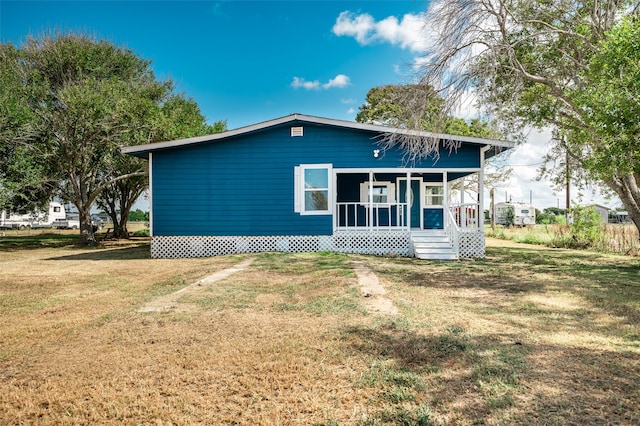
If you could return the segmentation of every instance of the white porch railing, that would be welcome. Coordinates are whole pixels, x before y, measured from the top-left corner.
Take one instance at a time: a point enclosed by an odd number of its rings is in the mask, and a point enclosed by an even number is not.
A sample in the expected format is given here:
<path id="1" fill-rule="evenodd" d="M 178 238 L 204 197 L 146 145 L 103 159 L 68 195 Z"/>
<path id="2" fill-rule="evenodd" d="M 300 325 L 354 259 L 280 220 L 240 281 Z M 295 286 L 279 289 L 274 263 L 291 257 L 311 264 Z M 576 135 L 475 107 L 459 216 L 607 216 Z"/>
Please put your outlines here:
<path id="1" fill-rule="evenodd" d="M 478 228 L 483 222 L 481 219 L 480 205 L 476 203 L 463 204 L 451 205 L 449 209 L 454 223 L 461 229 L 472 228 Z"/>
<path id="2" fill-rule="evenodd" d="M 457 224 L 451 207 L 445 215 L 445 225 L 444 227 L 455 254 L 455 258 L 459 258 L 459 241 L 460 229 Z"/>
<path id="3" fill-rule="evenodd" d="M 407 203 L 372 203 L 350 202 L 343 202 L 341 203 L 336 203 L 336 209 L 334 215 L 334 230 L 408 230 L 408 221 L 405 212 L 409 212 Z"/>

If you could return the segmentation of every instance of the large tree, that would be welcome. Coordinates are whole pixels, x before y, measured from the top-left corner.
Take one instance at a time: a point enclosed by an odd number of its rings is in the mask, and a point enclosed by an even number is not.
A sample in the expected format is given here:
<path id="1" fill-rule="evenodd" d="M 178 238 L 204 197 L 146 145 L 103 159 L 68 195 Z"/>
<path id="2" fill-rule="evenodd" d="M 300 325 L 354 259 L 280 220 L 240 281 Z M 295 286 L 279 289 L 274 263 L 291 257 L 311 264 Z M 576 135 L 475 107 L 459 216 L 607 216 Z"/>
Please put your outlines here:
<path id="1" fill-rule="evenodd" d="M 444 101 L 430 85 L 420 84 L 388 85 L 371 88 L 368 92 L 364 104 L 360 106 L 356 121 L 365 123 L 378 124 L 408 129 L 415 128 L 422 130 L 462 136 L 470 136 L 484 138 L 497 138 L 501 136 L 494 125 L 488 121 L 479 118 L 465 119 L 446 114 Z M 492 171 L 485 175 L 484 185 L 490 187 L 509 179 L 512 169 L 506 165 L 500 156 L 495 156 L 490 159 Z M 424 139 L 418 144 L 414 145 L 417 149 L 411 154 L 409 158 L 417 158 L 425 154 Z M 392 137 L 384 140 L 383 144 L 394 144 L 400 142 Z M 473 176 L 468 183 L 470 187 L 477 187 L 477 177 Z M 409 152 L 413 149 L 408 146 Z"/>
<path id="2" fill-rule="evenodd" d="M 552 160 L 556 153 L 563 153 L 592 179 L 602 182 L 619 195 L 636 226 L 640 229 L 640 194 L 638 187 L 640 167 L 637 116 L 639 98 L 638 85 L 638 2 L 623 0 L 561 0 L 542 2 L 535 0 L 433 0 L 427 15 L 427 27 L 432 29 L 434 36 L 429 56 L 424 62 L 423 84 L 435 86 L 445 99 L 444 111 L 454 107 L 464 97 L 475 96 L 479 106 L 502 122 L 504 130 L 514 134 L 530 126 L 553 129 L 557 136 L 554 140 L 558 147 L 546 160 Z M 552 174 L 561 171 L 550 167 Z"/>
<path id="3" fill-rule="evenodd" d="M 142 104 L 136 105 L 140 112 L 133 115 L 131 124 L 134 130 L 123 137 L 121 141 L 123 145 L 131 145 L 184 138 L 222 132 L 226 129 L 226 122 L 217 122 L 213 125 L 208 125 L 196 102 L 192 99 L 187 99 L 183 94 L 170 94 L 161 104 L 147 105 Z M 134 175 L 138 171 L 145 169 L 147 162 L 135 157 L 118 153 L 114 153 L 112 173 L 114 177 L 122 175 L 132 175 L 128 179 L 114 180 L 108 184 L 97 199 L 97 205 L 109 215 L 113 224 L 113 237 L 118 238 L 129 238 L 127 226 L 130 211 L 136 201 L 148 187 L 148 175 Z M 154 114 L 153 120 L 146 119 L 149 114 Z M 135 106 L 131 105 L 131 111 L 135 111 Z M 146 120 L 139 120 L 144 116 Z"/>
<path id="4" fill-rule="evenodd" d="M 16 194 L 57 196 L 74 204 L 80 215 L 81 243 L 92 244 L 96 241 L 91 222 L 91 211 L 102 192 L 113 190 L 122 192 L 119 196 L 124 207 L 140 192 L 131 192 L 124 181 L 137 182 L 136 191 L 145 181 L 143 168 L 140 163 L 122 156 L 119 149 L 122 145 L 145 143 L 161 140 L 164 134 L 172 134 L 166 127 L 179 127 L 162 110 L 163 104 L 172 103 L 174 86 L 170 80 L 159 81 L 151 70 L 150 61 L 141 58 L 131 51 L 83 34 L 58 34 L 28 39 L 18 49 L 9 44 L 2 45 L 2 85 L 11 88 L 7 96 L 19 106 L 12 117 L 27 117 L 21 121 L 14 119 L 13 123 L 0 123 L 2 145 L 11 147 L 2 155 L 9 158 L 7 169 L 15 168 L 25 161 L 29 167 L 27 177 L 4 172 L 7 184 L 0 181 L 0 185 L 16 190 Z M 205 129 L 202 116 L 198 114 L 200 129 Z M 36 188 L 29 191 L 29 184 Z"/>

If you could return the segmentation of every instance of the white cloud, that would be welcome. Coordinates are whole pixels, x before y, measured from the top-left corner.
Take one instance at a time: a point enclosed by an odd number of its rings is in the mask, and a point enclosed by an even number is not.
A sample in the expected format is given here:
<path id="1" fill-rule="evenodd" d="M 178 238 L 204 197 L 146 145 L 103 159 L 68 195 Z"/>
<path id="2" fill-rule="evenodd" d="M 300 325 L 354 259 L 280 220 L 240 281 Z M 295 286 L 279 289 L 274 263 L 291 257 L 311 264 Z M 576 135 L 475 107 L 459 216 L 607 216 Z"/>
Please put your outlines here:
<path id="1" fill-rule="evenodd" d="M 356 113 L 356 110 L 353 108 L 349 108 L 349 110 L 347 112 L 348 115 L 352 115 Z"/>
<path id="2" fill-rule="evenodd" d="M 296 89 L 301 88 L 308 90 L 318 89 L 320 86 L 320 82 L 316 80 L 314 81 L 307 81 L 303 78 L 300 78 L 296 76 L 294 76 L 291 86 Z"/>
<path id="3" fill-rule="evenodd" d="M 295 89 L 302 88 L 308 90 L 313 90 L 337 88 L 343 88 L 351 84 L 349 77 L 343 74 L 337 74 L 334 78 L 330 79 L 327 83 L 321 84 L 319 80 L 308 81 L 304 78 L 294 76 L 291 86 Z"/>
<path id="4" fill-rule="evenodd" d="M 341 103 L 344 104 L 348 105 L 349 104 L 355 104 L 357 102 L 356 99 L 350 98 L 347 99 L 343 98 L 342 100 L 341 98 Z"/>
<path id="5" fill-rule="evenodd" d="M 394 16 L 390 16 L 380 21 L 376 22 L 372 16 L 366 13 L 357 15 L 349 11 L 343 11 L 338 17 L 332 29 L 333 33 L 339 36 L 347 36 L 354 37 L 360 45 L 367 45 L 376 42 L 386 42 L 414 52 L 424 52 L 427 46 L 426 42 L 429 38 L 425 29 L 425 18 L 424 14 L 405 14 L 400 21 Z"/>
<path id="6" fill-rule="evenodd" d="M 348 86 L 350 83 L 350 78 L 344 74 L 340 74 L 335 77 L 335 78 L 331 79 L 326 83 L 321 86 L 325 89 L 336 88 L 342 88 Z"/>

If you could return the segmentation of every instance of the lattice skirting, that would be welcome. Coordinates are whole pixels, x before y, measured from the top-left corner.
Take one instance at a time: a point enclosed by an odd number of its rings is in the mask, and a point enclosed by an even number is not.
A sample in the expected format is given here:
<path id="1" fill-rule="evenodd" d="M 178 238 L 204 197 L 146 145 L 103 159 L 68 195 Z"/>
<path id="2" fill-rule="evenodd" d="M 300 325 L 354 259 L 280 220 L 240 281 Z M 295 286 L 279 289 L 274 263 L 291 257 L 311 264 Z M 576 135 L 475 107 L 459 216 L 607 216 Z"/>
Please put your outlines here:
<path id="1" fill-rule="evenodd" d="M 409 232 L 387 232 L 381 233 L 355 232 L 340 232 L 330 236 L 256 236 L 252 237 L 240 236 L 157 236 L 151 238 L 151 257 L 156 258 L 185 258 L 204 257 L 233 254 L 274 251 L 289 252 L 306 252 L 329 251 L 348 253 L 409 256 Z"/>
<path id="2" fill-rule="evenodd" d="M 459 258 L 485 258 L 485 237 L 484 232 L 476 230 L 461 230 L 458 237 L 459 247 Z"/>

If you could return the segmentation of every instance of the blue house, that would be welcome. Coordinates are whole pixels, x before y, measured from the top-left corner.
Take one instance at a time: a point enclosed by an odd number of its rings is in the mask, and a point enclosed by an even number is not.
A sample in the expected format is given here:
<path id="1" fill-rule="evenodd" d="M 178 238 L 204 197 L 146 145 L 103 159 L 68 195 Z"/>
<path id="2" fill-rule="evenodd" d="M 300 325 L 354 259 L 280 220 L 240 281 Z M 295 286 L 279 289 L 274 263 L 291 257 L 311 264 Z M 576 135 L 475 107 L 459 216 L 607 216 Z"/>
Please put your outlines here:
<path id="1" fill-rule="evenodd" d="M 449 259 L 483 257 L 485 249 L 483 226 L 483 166 L 486 159 L 514 146 L 509 142 L 471 137 L 417 133 L 421 137 L 455 141 L 457 150 L 441 149 L 439 155 L 410 162 L 398 147 L 382 148 L 380 138 L 393 133 L 402 136 L 410 133 L 406 130 L 297 114 L 287 116 L 218 134 L 123 148 L 123 152 L 147 159 L 149 163 L 151 216 L 151 257 L 163 258 L 196 257 L 266 251 L 328 251 L 382 255 L 389 254 L 435 259 Z M 457 189 L 466 181 L 465 190 Z"/>

